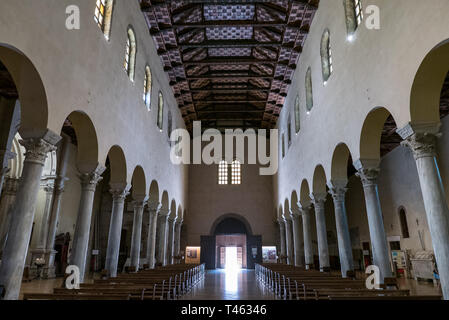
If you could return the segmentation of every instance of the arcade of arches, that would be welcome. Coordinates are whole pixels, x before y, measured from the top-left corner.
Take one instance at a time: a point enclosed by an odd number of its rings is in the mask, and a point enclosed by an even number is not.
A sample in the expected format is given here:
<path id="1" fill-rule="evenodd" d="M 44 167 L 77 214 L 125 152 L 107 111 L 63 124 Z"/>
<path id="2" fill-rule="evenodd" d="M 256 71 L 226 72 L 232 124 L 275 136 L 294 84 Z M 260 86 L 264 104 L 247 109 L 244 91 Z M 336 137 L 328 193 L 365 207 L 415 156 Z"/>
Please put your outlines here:
<path id="1" fill-rule="evenodd" d="M 396 277 L 402 288 L 411 289 L 413 294 L 433 294 L 449 299 L 449 116 L 449 3 L 445 0 L 346 1 L 322 0 L 232 1 L 73 0 L 76 10 L 68 12 L 64 1 L 53 1 L 44 18 L 36 16 L 45 1 L 0 0 L 0 291 L 4 299 L 21 299 L 26 292 L 36 292 L 35 283 L 59 286 L 68 265 L 78 266 L 81 282 L 175 264 L 205 263 L 207 269 L 225 268 L 233 261 L 248 272 L 263 262 L 281 263 L 324 272 L 328 270 L 344 278 L 353 273 L 365 278 L 365 269 L 372 264 L 379 268 L 381 279 Z M 181 137 L 170 137 L 173 129 L 192 131 L 193 121 L 201 121 L 203 128 L 222 133 L 227 129 L 275 129 L 264 144 L 276 143 L 277 173 L 271 177 L 258 173 L 263 163 L 249 164 L 242 159 L 219 159 L 216 164 L 174 164 L 172 150 Z M 368 28 L 371 11 L 366 9 L 368 3 L 379 9 L 380 28 Z M 82 18 L 80 29 L 66 26 L 78 15 Z M 207 275 L 199 295 L 205 298 L 208 280 Z M 259 300 L 265 294 L 261 291 L 250 296 Z"/>

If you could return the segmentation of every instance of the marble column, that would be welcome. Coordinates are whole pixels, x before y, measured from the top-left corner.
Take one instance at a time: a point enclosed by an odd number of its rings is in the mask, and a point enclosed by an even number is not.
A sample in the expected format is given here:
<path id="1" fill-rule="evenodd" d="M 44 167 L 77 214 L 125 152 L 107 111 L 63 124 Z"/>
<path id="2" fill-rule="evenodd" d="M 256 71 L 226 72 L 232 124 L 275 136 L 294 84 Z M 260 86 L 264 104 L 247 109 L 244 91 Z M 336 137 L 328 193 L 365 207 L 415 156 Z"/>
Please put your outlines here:
<path id="1" fill-rule="evenodd" d="M 286 246 L 287 260 L 287 264 L 292 265 L 294 265 L 294 252 L 293 243 L 292 226 L 291 213 L 286 211 L 285 216 L 285 232 Z"/>
<path id="2" fill-rule="evenodd" d="M 310 213 L 311 208 L 309 204 L 308 206 L 303 206 L 300 208 L 302 213 L 303 228 L 304 242 L 305 266 L 305 268 L 308 270 L 313 267 L 314 263 L 313 249 L 312 244 L 311 221 L 311 211 Z"/>
<path id="3" fill-rule="evenodd" d="M 385 277 L 392 277 L 392 272 L 391 267 L 387 240 L 384 226 L 382 213 L 378 191 L 378 182 L 379 168 L 374 164 L 366 164 L 363 160 L 359 160 L 354 163 L 355 168 L 359 171 L 357 174 L 361 179 L 364 191 L 367 215 L 373 255 L 373 264 L 379 267 L 380 271 L 380 280 L 382 284 Z"/>
<path id="4" fill-rule="evenodd" d="M 281 263 L 284 263 L 285 256 L 287 255 L 286 251 L 286 247 L 285 228 L 285 223 L 283 218 L 279 218 L 278 221 L 279 226 L 280 230 L 280 252 L 279 257 L 281 261 Z"/>
<path id="5" fill-rule="evenodd" d="M 42 184 L 41 187 L 45 193 L 45 204 L 38 236 L 37 246 L 31 250 L 31 268 L 29 268 L 35 272 L 37 271 L 36 265 L 35 267 L 34 262 L 37 258 L 44 258 L 45 262 L 42 272 L 42 277 L 45 278 L 51 277 L 49 278 L 55 277 L 54 270 L 49 270 L 47 266 L 48 261 L 50 257 L 46 250 L 48 233 L 51 212 L 53 200 L 54 190 L 54 177 L 49 177 L 45 180 L 42 180 Z"/>
<path id="6" fill-rule="evenodd" d="M 157 251 L 157 263 L 159 263 L 163 265 L 163 266 L 167 265 L 167 258 L 166 260 L 167 253 L 168 231 L 168 226 L 167 221 L 169 213 L 169 209 L 161 208 L 158 212 L 158 217 L 157 221 L 158 227 L 158 235 L 159 241 Z"/>
<path id="7" fill-rule="evenodd" d="M 410 125 L 405 128 L 397 132 L 406 140 L 402 143 L 407 146 L 412 150 L 415 160 L 423 198 L 424 205 L 430 232 L 443 295 L 445 300 L 449 300 L 449 210 L 447 205 L 445 192 L 437 161 L 436 146 L 439 133 L 439 126 L 428 128 L 412 128 Z"/>
<path id="8" fill-rule="evenodd" d="M 178 218 L 175 224 L 175 256 L 178 257 L 180 256 L 181 246 L 181 232 L 183 220 Z M 176 263 L 181 263 L 180 259 L 177 259 Z"/>
<path id="9" fill-rule="evenodd" d="M 15 200 L 19 184 L 19 179 L 11 178 L 6 176 L 4 184 L 4 189 L 3 194 L 0 205 L 0 261 L 8 234 L 8 230 L 11 218 L 11 210 Z"/>
<path id="10" fill-rule="evenodd" d="M 328 183 L 329 191 L 333 199 L 334 205 L 336 225 L 337 235 L 337 239 L 339 254 L 342 278 L 347 278 L 347 271 L 354 271 L 353 263 L 353 259 L 352 248 L 347 217 L 345 202 L 346 186 L 346 182 L 340 181 L 332 181 Z"/>
<path id="11" fill-rule="evenodd" d="M 1 196 L 5 179 L 6 176 L 10 169 L 8 168 L 8 164 L 10 160 L 14 158 L 16 154 L 8 150 L 0 150 L 0 163 L 2 164 L 0 168 L 0 196 Z"/>
<path id="12" fill-rule="evenodd" d="M 174 256 L 175 234 L 175 230 L 176 218 L 170 218 L 169 216 L 168 221 L 168 230 L 167 259 L 167 264 L 174 264 Z"/>
<path id="13" fill-rule="evenodd" d="M 317 231 L 318 248 L 319 256 L 320 270 L 322 271 L 326 268 L 330 267 L 329 253 L 327 237 L 327 232 L 325 214 L 325 209 L 326 193 L 312 193 L 311 197 L 315 210 L 316 225 Z"/>
<path id="14" fill-rule="evenodd" d="M 43 137 L 37 138 L 28 138 L 20 141 L 26 150 L 22 174 L 17 194 L 15 203 L 12 209 L 10 226 L 6 243 L 3 253 L 2 263 L 0 267 L 0 285 L 5 286 L 5 300 L 14 300 L 18 299 L 23 275 L 24 266 L 30 240 L 39 186 L 44 164 L 47 157 L 47 153 L 56 149 L 55 144 L 60 140 L 60 136 L 48 130 L 47 130 Z"/>
<path id="15" fill-rule="evenodd" d="M 105 264 L 105 268 L 108 272 L 109 277 L 113 278 L 117 276 L 117 272 L 119 256 L 120 252 L 120 244 L 123 220 L 124 207 L 125 199 L 128 194 L 128 186 L 124 185 L 115 185 L 111 184 L 111 188 L 110 192 L 113 200 L 109 231 L 106 258 Z"/>
<path id="16" fill-rule="evenodd" d="M 149 229 L 147 243 L 147 251 L 146 253 L 147 263 L 152 270 L 155 266 L 156 243 L 157 225 L 157 214 L 161 207 L 159 202 L 153 202 L 148 204 L 149 216 Z"/>
<path id="17" fill-rule="evenodd" d="M 84 278 L 87 255 L 89 240 L 89 235 L 92 217 L 92 213 L 95 191 L 98 182 L 102 180 L 101 174 L 104 172 L 105 168 L 99 165 L 93 172 L 80 174 L 81 188 L 81 193 L 79 206 L 76 225 L 73 238 L 72 250 L 70 257 L 70 264 L 78 266 L 80 273 L 80 281 L 83 282 Z"/>
<path id="18" fill-rule="evenodd" d="M 48 277 L 53 276 L 55 267 L 54 262 L 56 251 L 54 250 L 54 246 L 57 229 L 59 222 L 59 218 L 61 205 L 62 195 L 64 191 L 65 182 L 69 179 L 66 178 L 68 159 L 70 154 L 69 144 L 71 143 L 70 137 L 62 133 L 62 141 L 60 147 L 60 151 L 58 165 L 58 170 L 54 185 L 54 191 L 53 200 L 49 222 L 49 224 L 46 242 L 46 248 L 48 255 L 48 259 L 46 259 L 46 266 L 48 269 Z"/>
<path id="19" fill-rule="evenodd" d="M 144 207 L 146 203 L 145 196 L 140 197 L 135 197 L 133 204 L 134 213 L 133 222 L 132 236 L 131 251 L 131 265 L 137 271 L 139 270 L 140 260 L 141 239 L 142 229 L 142 222 Z"/>
<path id="20" fill-rule="evenodd" d="M 304 259 L 303 226 L 302 228 L 301 213 L 299 208 L 292 208 L 292 218 L 293 240 L 294 254 L 295 262 L 295 266 L 299 266 L 303 267 L 305 264 Z"/>

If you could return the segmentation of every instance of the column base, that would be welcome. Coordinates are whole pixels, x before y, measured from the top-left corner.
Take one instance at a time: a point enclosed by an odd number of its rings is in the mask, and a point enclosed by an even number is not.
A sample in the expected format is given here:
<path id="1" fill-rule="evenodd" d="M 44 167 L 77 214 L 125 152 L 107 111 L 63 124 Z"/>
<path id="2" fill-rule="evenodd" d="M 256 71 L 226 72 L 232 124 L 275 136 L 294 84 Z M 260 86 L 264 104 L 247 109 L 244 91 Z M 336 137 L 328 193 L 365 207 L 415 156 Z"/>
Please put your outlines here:
<path id="1" fill-rule="evenodd" d="M 56 278 L 54 262 L 57 251 L 53 250 L 43 249 L 38 248 L 31 251 L 30 274 L 34 278 L 38 277 L 38 267 L 33 262 L 38 258 L 44 258 L 45 262 L 44 266 L 41 267 L 40 272 L 40 277 L 43 279 L 47 279 Z"/>

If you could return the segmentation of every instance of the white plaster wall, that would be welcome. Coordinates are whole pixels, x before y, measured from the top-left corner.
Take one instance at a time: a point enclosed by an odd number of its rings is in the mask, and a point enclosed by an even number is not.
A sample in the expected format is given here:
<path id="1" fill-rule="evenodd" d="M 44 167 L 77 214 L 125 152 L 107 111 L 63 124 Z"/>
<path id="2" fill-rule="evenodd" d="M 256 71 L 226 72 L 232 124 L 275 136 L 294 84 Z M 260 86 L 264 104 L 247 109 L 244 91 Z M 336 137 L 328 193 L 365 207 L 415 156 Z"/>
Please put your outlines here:
<path id="1" fill-rule="evenodd" d="M 72 111 L 79 110 L 85 112 L 93 122 L 97 133 L 99 149 L 99 162 L 104 165 L 109 149 L 118 144 L 124 151 L 127 167 L 127 182 L 131 183 L 132 172 L 137 165 L 142 166 L 145 172 L 148 191 L 151 180 L 157 180 L 161 195 L 163 190 L 168 191 L 169 197 L 186 208 L 186 189 L 187 169 L 183 166 L 175 166 L 170 163 L 166 131 L 160 132 L 156 125 L 157 102 L 158 90 L 162 91 L 165 99 L 164 118 L 164 129 L 167 129 L 167 114 L 170 109 L 173 116 L 173 128 L 185 126 L 154 45 L 139 5 L 138 1 L 116 0 L 113 13 L 110 41 L 107 41 L 93 19 L 95 0 L 48 0 L 32 1 L 2 0 L 0 4 L 0 44 L 16 48 L 32 61 L 42 79 L 48 102 L 48 128 L 59 134 L 64 121 Z M 128 24 L 133 26 L 137 41 L 137 52 L 135 82 L 130 82 L 123 68 L 125 47 Z M 142 100 L 145 64 L 151 66 L 153 83 L 151 103 L 152 109 L 148 111 Z M 69 31 L 65 27 L 67 5 L 78 5 L 81 16 L 81 29 Z"/>
<path id="2" fill-rule="evenodd" d="M 343 142 L 348 145 L 354 161 L 359 158 L 361 129 L 367 115 L 373 108 L 384 105 L 393 115 L 400 129 L 410 121 L 410 94 L 413 81 L 420 64 L 428 52 L 438 44 L 449 38 L 449 31 L 447 25 L 449 2 L 442 0 L 423 1 L 419 0 L 379 0 L 363 1 L 364 6 L 374 4 L 380 8 L 381 18 L 381 30 L 369 30 L 362 26 L 357 29 L 355 42 L 348 43 L 343 2 L 332 0 L 322 0 L 313 22 L 288 94 L 278 122 L 278 127 L 285 131 L 289 112 L 293 112 L 295 98 L 299 94 L 300 100 L 301 128 L 299 134 L 293 136 L 292 145 L 283 160 L 279 152 L 279 171 L 275 181 L 275 203 L 277 207 L 290 197 L 293 190 L 299 191 L 302 179 L 308 179 L 310 190 L 315 167 L 320 164 L 325 168 L 327 179 L 330 178 L 332 156 L 336 146 Z M 327 27 L 330 31 L 331 44 L 333 53 L 334 71 L 325 87 L 323 84 L 320 55 L 320 43 L 322 34 Z M 309 65 L 312 71 L 314 106 L 310 114 L 306 115 L 305 96 L 305 75 Z"/>

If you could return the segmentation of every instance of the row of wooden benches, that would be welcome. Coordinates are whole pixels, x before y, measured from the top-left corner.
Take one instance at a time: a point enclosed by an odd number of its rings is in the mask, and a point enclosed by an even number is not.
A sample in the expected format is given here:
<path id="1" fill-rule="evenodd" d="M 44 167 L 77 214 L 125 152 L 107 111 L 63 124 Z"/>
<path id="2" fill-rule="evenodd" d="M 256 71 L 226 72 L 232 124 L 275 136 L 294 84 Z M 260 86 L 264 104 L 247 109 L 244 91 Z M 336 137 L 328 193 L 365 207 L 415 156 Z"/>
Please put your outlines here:
<path id="1" fill-rule="evenodd" d="M 356 279 L 355 276 L 345 278 L 336 275 L 332 275 L 330 271 L 326 272 L 321 272 L 314 270 L 307 270 L 289 265 L 281 264 L 256 264 L 256 275 L 258 280 L 273 291 L 276 296 L 281 299 L 300 300 L 308 300 L 312 299 L 319 300 L 404 300 L 412 299 L 417 300 L 440 300 L 441 296 L 430 295 L 422 296 L 411 296 L 409 290 L 399 290 L 396 279 L 392 278 L 388 278 L 383 286 L 378 290 L 367 289 L 364 280 Z"/>
<path id="2" fill-rule="evenodd" d="M 182 295 L 191 290 L 198 282 L 204 278 L 205 270 L 205 265 L 180 264 L 133 272 L 117 275 L 117 277 L 100 279 L 96 280 L 92 283 L 81 283 L 79 289 L 66 289 L 64 282 L 62 288 L 55 288 L 52 293 L 30 293 L 24 294 L 24 300 L 167 300 L 172 300 L 177 299 Z"/>

